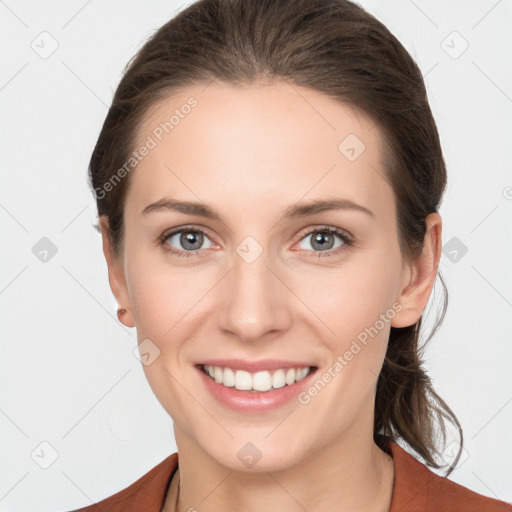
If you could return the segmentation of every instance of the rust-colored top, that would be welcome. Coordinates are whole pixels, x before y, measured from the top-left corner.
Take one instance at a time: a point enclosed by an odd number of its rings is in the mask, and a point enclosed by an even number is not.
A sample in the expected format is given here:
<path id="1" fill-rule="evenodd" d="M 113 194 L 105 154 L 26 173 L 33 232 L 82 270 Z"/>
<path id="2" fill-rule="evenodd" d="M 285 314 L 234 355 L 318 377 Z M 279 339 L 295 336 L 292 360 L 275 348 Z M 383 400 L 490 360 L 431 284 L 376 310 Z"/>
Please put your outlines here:
<path id="1" fill-rule="evenodd" d="M 486 497 L 435 473 L 394 442 L 390 442 L 388 450 L 394 461 L 395 475 L 390 512 L 512 512 L 512 504 Z M 178 467 L 178 452 L 172 454 L 131 485 L 115 494 L 97 503 L 72 512 L 161 512 L 171 480 Z"/>

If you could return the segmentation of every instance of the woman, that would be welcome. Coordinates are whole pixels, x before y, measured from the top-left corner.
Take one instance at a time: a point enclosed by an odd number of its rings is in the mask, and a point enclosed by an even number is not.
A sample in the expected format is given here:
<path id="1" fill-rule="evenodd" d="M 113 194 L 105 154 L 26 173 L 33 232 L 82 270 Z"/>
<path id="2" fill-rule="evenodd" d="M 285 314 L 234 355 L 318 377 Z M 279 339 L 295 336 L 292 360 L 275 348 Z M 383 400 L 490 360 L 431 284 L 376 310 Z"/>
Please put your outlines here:
<path id="1" fill-rule="evenodd" d="M 136 327 L 143 370 L 156 396 L 173 420 L 178 450 L 132 485 L 100 503 L 80 510 L 136 511 L 303 510 L 427 511 L 512 511 L 510 504 L 482 496 L 427 469 L 454 468 L 462 450 L 462 430 L 453 412 L 435 392 L 423 368 L 418 341 L 422 316 L 437 277 L 442 243 L 442 221 L 438 211 L 446 183 L 446 168 L 420 70 L 401 44 L 377 19 L 347 0 L 203 0 L 192 4 L 158 31 L 131 62 L 117 90 L 90 162 L 90 177 L 97 204 L 110 285 L 120 307 L 118 314 L 123 325 Z M 442 460 L 445 420 L 456 426 L 461 437 L 456 460 Z M 425 466 L 397 443 L 409 445 L 425 462 Z"/>

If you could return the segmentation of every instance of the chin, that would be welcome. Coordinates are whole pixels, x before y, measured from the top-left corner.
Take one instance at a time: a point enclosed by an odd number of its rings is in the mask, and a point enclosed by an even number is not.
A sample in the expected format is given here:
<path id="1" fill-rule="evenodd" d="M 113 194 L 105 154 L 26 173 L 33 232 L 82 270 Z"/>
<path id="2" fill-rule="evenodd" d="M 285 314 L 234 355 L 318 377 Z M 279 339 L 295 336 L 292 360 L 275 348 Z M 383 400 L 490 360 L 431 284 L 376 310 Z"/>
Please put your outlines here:
<path id="1" fill-rule="evenodd" d="M 303 447 L 295 453 L 292 447 L 288 446 L 281 440 L 276 440 L 272 442 L 263 438 L 269 433 L 266 429 L 266 433 L 256 438 L 246 435 L 241 438 L 231 439 L 224 444 L 219 443 L 214 446 L 203 446 L 203 450 L 213 459 L 219 464 L 233 471 L 246 473 L 273 472 L 285 470 L 299 464 L 305 455 Z"/>

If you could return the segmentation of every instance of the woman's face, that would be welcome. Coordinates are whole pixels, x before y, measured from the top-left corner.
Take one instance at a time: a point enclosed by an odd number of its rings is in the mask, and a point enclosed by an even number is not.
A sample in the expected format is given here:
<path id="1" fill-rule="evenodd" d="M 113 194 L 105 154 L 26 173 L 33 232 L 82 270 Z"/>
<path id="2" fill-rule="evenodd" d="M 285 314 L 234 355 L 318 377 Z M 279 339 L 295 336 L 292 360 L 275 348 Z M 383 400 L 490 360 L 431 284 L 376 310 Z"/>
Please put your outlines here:
<path id="1" fill-rule="evenodd" d="M 291 466 L 340 439 L 372 438 L 376 381 L 382 366 L 391 326 L 400 326 L 400 294 L 411 278 L 409 266 L 404 264 L 399 251 L 393 190 L 383 178 L 379 130 L 369 118 L 315 91 L 277 81 L 270 85 L 254 84 L 238 88 L 217 83 L 189 88 L 158 103 L 146 116 L 139 132 L 138 165 L 133 171 L 125 205 L 124 255 L 116 271 L 111 264 L 110 274 L 120 276 L 114 288 L 120 305 L 130 310 L 125 323 L 136 326 L 146 375 L 155 395 L 173 419 L 178 447 L 180 442 L 235 470 L 250 469 L 249 459 L 258 459 L 257 470 L 274 470 Z M 209 361 L 234 370 L 253 369 L 248 376 L 266 386 L 272 381 L 277 387 L 293 377 L 289 367 L 316 367 L 304 380 L 268 391 L 235 391 L 205 375 L 198 366 Z M 321 201 L 338 201 L 338 208 L 302 207 Z M 171 207 L 171 202 L 195 203 L 196 207 Z M 243 387 L 247 374 L 240 371 L 238 384 Z M 229 372 L 222 374 L 229 386 Z M 201 211 L 217 212 L 217 217 Z M 252 367 L 243 364 L 263 363 Z"/>

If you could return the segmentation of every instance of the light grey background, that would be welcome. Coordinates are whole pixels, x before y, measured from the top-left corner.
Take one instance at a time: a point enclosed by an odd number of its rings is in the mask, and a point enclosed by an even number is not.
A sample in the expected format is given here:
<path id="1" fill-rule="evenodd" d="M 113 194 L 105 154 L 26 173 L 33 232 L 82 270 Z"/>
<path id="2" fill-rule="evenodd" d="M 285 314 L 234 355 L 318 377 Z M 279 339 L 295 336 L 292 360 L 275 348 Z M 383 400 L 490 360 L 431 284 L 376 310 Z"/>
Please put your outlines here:
<path id="1" fill-rule="evenodd" d="M 186 4 L 174 1 L 30 1 L 0 0 L 0 30 L 2 63 L 0 69 L 1 160 L 0 217 L 2 236 L 0 283 L 1 330 L 0 473 L 0 511 L 63 511 L 90 504 L 126 487 L 176 449 L 171 420 L 154 397 L 135 354 L 136 330 L 123 327 L 116 319 L 116 303 L 109 288 L 100 235 L 93 229 L 96 208 L 86 180 L 87 163 L 123 68 L 146 38 Z M 511 319 L 512 315 L 512 158 L 511 154 L 512 112 L 512 0 L 451 1 L 367 0 L 359 3 L 387 25 L 417 61 L 425 77 L 429 98 L 440 132 L 450 180 L 442 208 L 444 253 L 440 266 L 451 294 L 447 317 L 425 354 L 437 390 L 458 416 L 465 433 L 465 455 L 450 479 L 486 495 L 512 502 L 512 378 L 509 368 L 512 357 Z M 441 288 L 437 284 L 431 307 L 438 306 Z M 56 254 L 42 252 L 49 245 L 46 236 L 57 249 Z"/>

